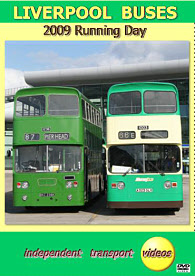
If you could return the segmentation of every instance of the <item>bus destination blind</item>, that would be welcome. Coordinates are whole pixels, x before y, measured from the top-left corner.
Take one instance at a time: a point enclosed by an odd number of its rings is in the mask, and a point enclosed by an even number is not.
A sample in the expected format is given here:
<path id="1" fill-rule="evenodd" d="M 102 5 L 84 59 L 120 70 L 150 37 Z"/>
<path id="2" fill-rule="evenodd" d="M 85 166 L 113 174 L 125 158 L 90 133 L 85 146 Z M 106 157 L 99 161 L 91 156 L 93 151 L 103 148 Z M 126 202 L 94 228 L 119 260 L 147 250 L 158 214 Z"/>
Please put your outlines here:
<path id="1" fill-rule="evenodd" d="M 70 134 L 68 133 L 45 133 L 44 135 L 44 139 L 48 141 L 62 141 L 69 140 L 70 136 Z"/>
<path id="2" fill-rule="evenodd" d="M 40 140 L 40 134 L 36 133 L 29 133 L 24 135 L 24 140 L 27 141 L 36 141 Z"/>

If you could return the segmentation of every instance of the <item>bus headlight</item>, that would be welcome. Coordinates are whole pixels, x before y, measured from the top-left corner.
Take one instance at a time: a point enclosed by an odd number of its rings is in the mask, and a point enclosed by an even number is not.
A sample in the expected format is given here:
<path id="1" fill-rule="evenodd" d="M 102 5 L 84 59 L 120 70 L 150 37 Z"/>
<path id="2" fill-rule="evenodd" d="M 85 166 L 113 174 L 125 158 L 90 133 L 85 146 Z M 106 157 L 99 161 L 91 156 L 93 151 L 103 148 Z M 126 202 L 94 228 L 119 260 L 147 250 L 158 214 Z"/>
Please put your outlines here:
<path id="1" fill-rule="evenodd" d="M 29 187 L 29 183 L 26 181 L 22 183 L 22 187 L 23 189 L 27 189 Z"/>
<path id="2" fill-rule="evenodd" d="M 66 188 L 71 188 L 72 186 L 72 182 L 71 181 L 67 181 L 66 186 Z"/>
<path id="3" fill-rule="evenodd" d="M 125 183 L 123 182 L 118 182 L 117 187 L 118 185 L 118 189 L 124 189 L 125 187 Z"/>
<path id="4" fill-rule="evenodd" d="M 170 189 L 172 185 L 170 181 L 166 181 L 164 184 L 164 188 L 166 189 Z"/>

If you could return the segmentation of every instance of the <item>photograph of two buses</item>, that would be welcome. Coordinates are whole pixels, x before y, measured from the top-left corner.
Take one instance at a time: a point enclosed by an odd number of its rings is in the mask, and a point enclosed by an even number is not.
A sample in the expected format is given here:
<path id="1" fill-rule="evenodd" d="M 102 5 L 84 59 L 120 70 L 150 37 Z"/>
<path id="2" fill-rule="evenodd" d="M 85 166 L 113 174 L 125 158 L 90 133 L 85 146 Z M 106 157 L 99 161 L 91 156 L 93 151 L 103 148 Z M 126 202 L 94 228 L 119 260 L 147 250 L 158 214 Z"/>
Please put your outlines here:
<path id="1" fill-rule="evenodd" d="M 40 206 L 82 206 L 107 188 L 107 208 L 170 208 L 178 210 L 183 206 L 181 139 L 181 125 L 178 94 L 177 88 L 173 84 L 159 83 L 131 83 L 112 86 L 108 92 L 107 123 L 107 133 L 106 144 L 102 144 L 102 130 L 101 111 L 76 89 L 59 87 L 43 87 L 27 89 L 17 92 L 15 99 L 14 126 L 14 175 L 13 179 L 14 205 L 27 207 Z M 104 160 L 103 147 L 106 149 L 106 164 Z M 107 176 L 103 175 L 105 163 Z"/>
<path id="2" fill-rule="evenodd" d="M 6 138 L 5 203 L 5 224 L 128 224 L 167 224 L 189 224 L 189 117 L 188 113 L 189 101 L 189 42 L 168 42 L 146 42 L 147 48 L 157 49 L 162 46 L 161 52 L 168 47 L 170 52 L 185 53 L 180 59 L 145 63 L 138 65 L 114 65 L 110 67 L 68 68 L 57 70 L 36 71 L 32 61 L 33 71 L 27 71 L 24 76 L 27 86 L 16 91 L 7 90 L 5 108 Z M 53 44 L 34 42 L 6 42 L 6 58 L 8 66 L 13 67 L 26 49 L 45 49 Z M 53 46 L 65 49 L 93 49 L 92 44 L 97 48 L 105 44 L 69 42 L 62 44 L 56 42 Z M 127 54 L 131 43 L 125 44 L 121 42 L 120 46 Z M 28 52 L 23 69 L 30 63 Z M 7 140 L 10 132 L 13 138 L 12 143 Z M 113 47 L 109 41 L 105 47 Z M 139 45 L 132 42 L 132 47 Z M 7 68 L 7 74 L 11 72 Z"/>

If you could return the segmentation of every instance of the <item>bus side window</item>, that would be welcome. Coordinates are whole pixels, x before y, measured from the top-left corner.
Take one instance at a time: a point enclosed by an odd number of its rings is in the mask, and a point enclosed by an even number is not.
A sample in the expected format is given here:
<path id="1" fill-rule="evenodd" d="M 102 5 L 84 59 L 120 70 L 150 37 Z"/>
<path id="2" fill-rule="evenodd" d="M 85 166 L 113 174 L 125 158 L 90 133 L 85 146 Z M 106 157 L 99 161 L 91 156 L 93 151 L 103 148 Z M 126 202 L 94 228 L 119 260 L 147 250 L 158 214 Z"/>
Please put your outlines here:
<path id="1" fill-rule="evenodd" d="M 92 121 L 93 125 L 95 122 L 94 111 L 95 111 L 93 107 L 92 108 Z"/>
<path id="2" fill-rule="evenodd" d="M 99 123 L 99 117 L 100 113 L 101 112 L 97 111 L 96 118 L 97 126 L 101 125 Z"/>
<path id="3" fill-rule="evenodd" d="M 94 123 L 96 126 L 96 109 L 94 109 Z"/>
<path id="4" fill-rule="evenodd" d="M 86 105 L 85 107 L 86 102 L 82 99 L 82 108 L 83 116 L 84 120 L 86 117 Z"/>
<path id="5" fill-rule="evenodd" d="M 92 106 L 92 122 L 94 125 L 94 108 Z"/>
<path id="6" fill-rule="evenodd" d="M 90 104 L 86 103 L 86 107 L 87 115 L 87 121 L 89 121 L 89 105 Z"/>
<path id="7" fill-rule="evenodd" d="M 91 106 L 89 104 L 89 120 L 91 123 L 92 119 L 91 121 L 92 116 L 91 111 L 92 113 Z"/>
<path id="8" fill-rule="evenodd" d="M 97 115 L 98 111 L 96 109 L 95 112 L 95 117 L 94 115 L 95 120 L 95 124 L 97 127 Z"/>
<path id="9" fill-rule="evenodd" d="M 101 115 L 99 111 L 98 114 L 98 126 L 101 126 Z"/>
<path id="10" fill-rule="evenodd" d="M 90 119 L 89 112 L 89 105 L 90 104 L 86 103 L 86 109 L 87 113 L 86 111 L 87 115 L 87 121 L 91 120 Z"/>
<path id="11" fill-rule="evenodd" d="M 98 121 L 98 117 L 99 111 L 97 111 L 96 116 L 96 125 L 98 126 L 99 125 Z"/>
<path id="12" fill-rule="evenodd" d="M 93 123 L 93 107 L 91 105 L 91 123 Z"/>
<path id="13" fill-rule="evenodd" d="M 99 126 L 98 118 L 99 112 L 97 110 L 96 117 L 96 125 Z"/>
<path id="14" fill-rule="evenodd" d="M 84 101 L 85 105 L 84 107 L 85 109 L 85 119 L 87 119 L 87 105 L 86 101 Z"/>

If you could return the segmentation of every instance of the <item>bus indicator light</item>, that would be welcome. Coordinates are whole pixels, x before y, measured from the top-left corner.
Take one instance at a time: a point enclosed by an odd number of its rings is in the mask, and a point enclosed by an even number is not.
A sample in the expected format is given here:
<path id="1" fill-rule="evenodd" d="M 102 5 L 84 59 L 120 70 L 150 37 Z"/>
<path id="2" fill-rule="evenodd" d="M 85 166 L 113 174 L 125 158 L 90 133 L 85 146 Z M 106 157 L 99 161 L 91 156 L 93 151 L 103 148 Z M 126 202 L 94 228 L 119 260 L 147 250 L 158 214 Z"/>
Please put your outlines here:
<path id="1" fill-rule="evenodd" d="M 172 182 L 172 187 L 177 187 L 177 182 Z"/>
<path id="2" fill-rule="evenodd" d="M 78 186 L 78 182 L 76 181 L 74 181 L 73 184 L 75 188 Z"/>
<path id="3" fill-rule="evenodd" d="M 19 181 L 17 184 L 17 188 L 21 188 L 21 183 Z"/>
<path id="4" fill-rule="evenodd" d="M 112 188 L 116 188 L 117 186 L 117 184 L 115 183 L 113 183 L 111 184 Z"/>

